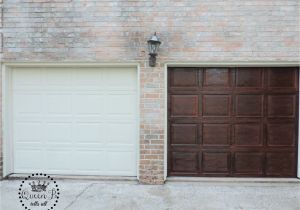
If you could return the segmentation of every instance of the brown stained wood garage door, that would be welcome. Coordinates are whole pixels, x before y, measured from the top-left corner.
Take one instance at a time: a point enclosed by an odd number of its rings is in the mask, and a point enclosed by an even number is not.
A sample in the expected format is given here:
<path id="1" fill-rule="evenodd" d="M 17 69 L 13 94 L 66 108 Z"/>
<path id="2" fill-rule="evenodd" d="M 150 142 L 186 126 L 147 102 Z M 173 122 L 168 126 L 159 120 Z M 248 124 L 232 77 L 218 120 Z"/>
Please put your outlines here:
<path id="1" fill-rule="evenodd" d="M 275 68 L 212 68 L 168 68 L 168 176 L 236 176 L 259 177 L 296 177 L 296 172 L 297 157 L 298 75 L 297 67 Z"/>

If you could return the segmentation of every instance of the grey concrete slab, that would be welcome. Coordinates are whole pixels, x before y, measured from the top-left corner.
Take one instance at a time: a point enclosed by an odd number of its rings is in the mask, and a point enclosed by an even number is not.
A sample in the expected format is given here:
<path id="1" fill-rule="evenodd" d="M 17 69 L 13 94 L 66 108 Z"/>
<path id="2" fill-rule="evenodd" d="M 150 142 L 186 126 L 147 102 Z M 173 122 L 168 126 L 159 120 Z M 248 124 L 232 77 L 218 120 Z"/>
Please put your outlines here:
<path id="1" fill-rule="evenodd" d="M 300 183 L 240 183 L 224 182 L 220 183 L 204 182 L 168 182 L 164 185 L 142 185 L 134 181 L 99 181 L 93 180 L 89 181 L 79 180 L 57 180 L 61 190 L 61 194 L 58 205 L 54 210 L 147 210 L 300 210 Z M 17 194 L 20 180 L 5 180 L 0 182 L 0 210 L 23 210 L 18 200 Z"/>

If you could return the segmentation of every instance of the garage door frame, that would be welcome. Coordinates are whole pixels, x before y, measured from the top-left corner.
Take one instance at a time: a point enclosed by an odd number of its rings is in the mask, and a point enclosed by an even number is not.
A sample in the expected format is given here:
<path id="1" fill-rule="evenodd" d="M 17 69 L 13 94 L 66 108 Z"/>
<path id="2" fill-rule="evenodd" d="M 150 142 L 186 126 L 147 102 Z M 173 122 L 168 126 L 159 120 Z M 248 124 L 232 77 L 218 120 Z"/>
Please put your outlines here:
<path id="1" fill-rule="evenodd" d="M 73 62 L 67 63 L 39 63 L 41 62 L 31 63 L 17 62 L 15 63 L 6 63 L 2 64 L 2 126 L 3 130 L 2 134 L 3 156 L 3 177 L 13 174 L 14 165 L 13 154 L 14 149 L 13 146 L 13 141 L 9 141 L 11 132 L 12 124 L 11 116 L 12 112 L 10 108 L 11 100 L 11 94 L 9 90 L 9 86 L 11 81 L 11 70 L 17 67 L 20 68 L 36 67 L 43 68 L 59 68 L 64 67 L 68 68 L 72 67 L 77 68 L 87 68 L 91 67 L 96 68 L 128 68 L 128 67 L 136 69 L 137 75 L 137 89 L 136 108 L 137 112 L 136 114 L 137 118 L 136 120 L 137 124 L 136 143 L 136 168 L 137 180 L 139 176 L 140 149 L 140 144 L 139 138 L 140 134 L 140 96 L 140 65 L 137 63 L 77 63 Z"/>
<path id="2" fill-rule="evenodd" d="M 169 110 L 167 96 L 168 98 L 168 69 L 171 67 L 296 67 L 300 68 L 300 62 L 298 61 L 276 62 L 278 61 L 265 62 L 259 61 L 261 62 L 244 62 L 240 61 L 232 62 L 216 62 L 209 61 L 205 62 L 187 62 L 189 63 L 181 62 L 183 63 L 177 62 L 173 62 L 165 63 L 164 70 L 164 84 L 165 90 L 164 92 L 165 96 L 165 100 L 164 107 L 165 105 L 164 126 L 164 137 L 165 135 L 164 142 L 164 175 L 165 181 L 167 178 L 168 162 L 168 112 L 168 108 Z M 297 164 L 297 178 L 300 178 L 300 140 L 299 142 L 300 136 L 300 123 L 298 123 L 298 133 Z M 298 106 L 298 122 L 300 118 L 300 103 Z M 300 82 L 299 84 L 299 90 L 300 88 Z M 299 78 L 300 80 L 300 73 Z M 284 179 L 286 178 L 281 178 Z"/>

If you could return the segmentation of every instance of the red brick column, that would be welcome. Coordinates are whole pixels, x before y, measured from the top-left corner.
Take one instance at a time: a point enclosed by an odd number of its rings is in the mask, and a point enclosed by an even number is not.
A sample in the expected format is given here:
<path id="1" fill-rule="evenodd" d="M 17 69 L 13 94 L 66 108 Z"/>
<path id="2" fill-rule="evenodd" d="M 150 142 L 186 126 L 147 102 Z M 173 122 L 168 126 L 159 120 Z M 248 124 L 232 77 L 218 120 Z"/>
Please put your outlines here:
<path id="1" fill-rule="evenodd" d="M 142 67 L 140 74 L 140 154 L 139 177 L 140 182 L 146 184 L 164 184 L 164 104 L 165 100 L 164 91 L 164 67 Z"/>

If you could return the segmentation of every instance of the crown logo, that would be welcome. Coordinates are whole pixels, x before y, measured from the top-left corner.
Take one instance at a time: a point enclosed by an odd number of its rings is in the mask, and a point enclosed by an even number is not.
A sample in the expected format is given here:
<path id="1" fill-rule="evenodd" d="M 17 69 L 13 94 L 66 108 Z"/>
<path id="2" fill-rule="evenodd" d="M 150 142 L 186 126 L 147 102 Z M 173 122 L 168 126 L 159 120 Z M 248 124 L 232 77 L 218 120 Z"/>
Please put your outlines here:
<path id="1" fill-rule="evenodd" d="M 39 180 L 37 184 L 33 181 L 31 181 L 33 182 L 28 184 L 31 186 L 31 191 L 34 192 L 39 192 L 46 191 L 47 188 L 49 184 L 49 181 L 46 185 L 46 181 L 44 181 L 41 185 L 41 183 Z"/>

